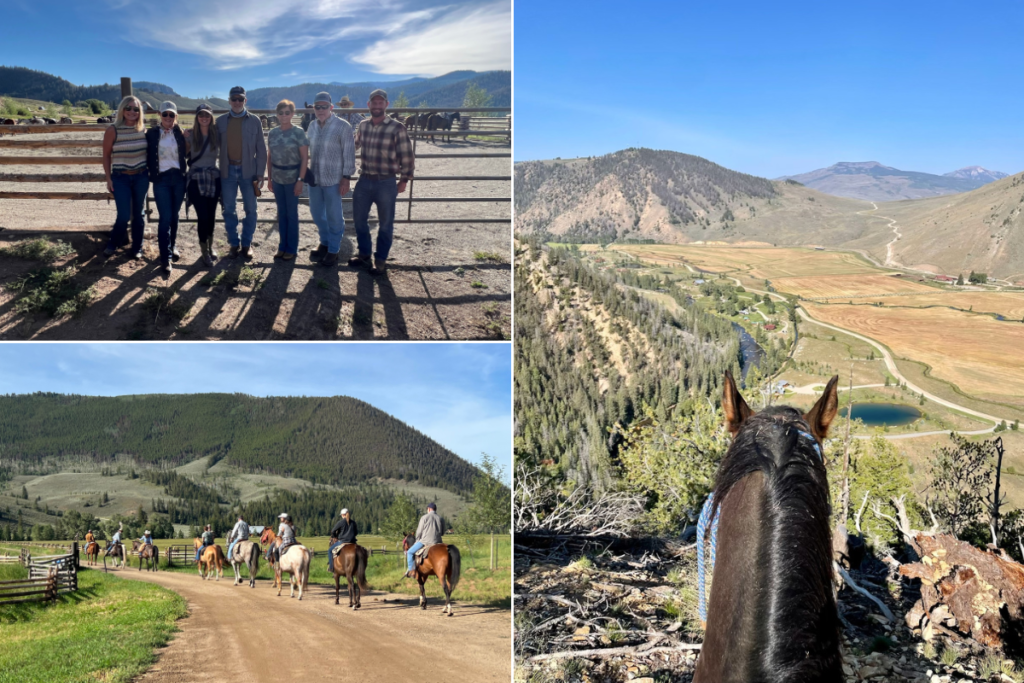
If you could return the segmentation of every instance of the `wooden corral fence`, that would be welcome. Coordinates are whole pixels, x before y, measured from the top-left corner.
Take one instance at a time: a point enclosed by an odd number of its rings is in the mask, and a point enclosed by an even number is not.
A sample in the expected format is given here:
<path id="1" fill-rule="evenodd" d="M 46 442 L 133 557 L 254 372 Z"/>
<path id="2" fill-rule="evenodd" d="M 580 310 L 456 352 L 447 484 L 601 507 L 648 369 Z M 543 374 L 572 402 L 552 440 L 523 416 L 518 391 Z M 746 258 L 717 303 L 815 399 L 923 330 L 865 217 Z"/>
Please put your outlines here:
<path id="1" fill-rule="evenodd" d="M 190 545 L 170 545 L 164 553 L 169 567 L 176 563 L 181 564 L 195 564 L 195 548 Z"/>
<path id="2" fill-rule="evenodd" d="M 473 126 L 450 131 L 425 130 L 417 127 L 409 131 L 417 162 L 424 159 L 451 159 L 504 158 L 510 160 L 509 175 L 473 175 L 415 176 L 408 188 L 408 195 L 397 199 L 398 204 L 407 204 L 406 218 L 395 218 L 394 224 L 510 224 L 511 218 L 470 217 L 458 218 L 412 218 L 413 204 L 440 203 L 456 204 L 479 202 L 496 202 L 511 203 L 512 197 L 463 197 L 455 196 L 415 198 L 415 184 L 425 182 L 442 182 L 447 183 L 511 181 L 511 152 L 483 152 L 415 154 L 418 139 L 437 136 L 505 138 L 511 146 L 511 107 L 457 108 L 463 114 L 500 114 L 508 112 L 507 116 L 488 117 L 474 116 L 462 119 L 479 123 L 479 127 Z M 46 140 L 19 139 L 19 135 L 37 133 L 84 132 L 103 133 L 110 124 L 16 124 L 0 126 L 0 149 L 96 150 L 94 155 L 0 156 L 0 165 L 57 166 L 89 166 L 102 168 L 102 139 Z M 62 183 L 105 184 L 105 174 L 91 170 L 76 171 L 68 173 L 0 173 L 0 182 L 19 183 Z M 64 192 L 31 191 L 19 192 L 0 191 L 0 199 L 109 200 L 114 198 L 104 187 L 102 191 Z M 397 114 L 438 112 L 437 108 L 397 108 L 388 111 Z M 363 108 L 348 108 L 345 113 L 368 114 L 370 110 Z M 249 109 L 253 114 L 275 114 L 274 110 Z M 277 203 L 273 197 L 257 198 L 258 203 Z M 151 197 L 147 195 L 147 217 L 152 215 Z M 122 79 L 122 89 L 126 82 L 130 94 L 131 79 Z M 259 222 L 276 222 L 276 219 L 260 218 Z M 299 203 L 308 205 L 308 198 L 301 198 Z M 195 215 L 181 222 L 195 222 Z M 215 116 L 228 110 L 214 110 Z M 308 219 L 301 219 L 300 223 L 314 223 Z M 352 188 L 359 177 L 353 176 Z M 352 198 L 343 198 L 343 202 L 350 203 Z M 299 108 L 297 116 L 305 110 Z"/>
<path id="3" fill-rule="evenodd" d="M 4 581 L 0 581 L 0 605 L 7 605 L 41 601 L 55 602 L 60 594 L 79 590 L 77 575 L 79 565 L 78 544 L 73 542 L 71 553 L 59 555 L 32 556 L 28 548 L 23 548 L 19 559 L 27 568 L 29 573 L 28 578 Z"/>

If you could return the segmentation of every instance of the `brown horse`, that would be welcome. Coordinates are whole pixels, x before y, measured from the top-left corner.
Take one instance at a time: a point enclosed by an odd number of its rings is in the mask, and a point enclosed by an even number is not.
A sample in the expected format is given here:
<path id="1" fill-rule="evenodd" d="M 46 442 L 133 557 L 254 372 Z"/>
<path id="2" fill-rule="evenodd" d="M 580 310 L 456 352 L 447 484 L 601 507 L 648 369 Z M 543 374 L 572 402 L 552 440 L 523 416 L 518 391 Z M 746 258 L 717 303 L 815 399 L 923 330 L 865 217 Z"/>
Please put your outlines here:
<path id="1" fill-rule="evenodd" d="M 449 617 L 454 615 L 451 602 L 451 594 L 457 585 L 460 577 L 461 569 L 461 557 L 460 552 L 456 546 L 442 543 L 430 546 L 422 563 L 415 565 L 416 576 L 420 590 L 420 606 L 424 611 L 428 607 L 424 587 L 431 575 L 436 575 L 440 582 L 446 598 L 446 603 L 444 611 Z"/>
<path id="2" fill-rule="evenodd" d="M 127 558 L 124 544 L 120 542 L 104 549 L 103 554 L 103 561 L 104 571 L 107 572 L 106 561 L 107 557 L 111 558 L 114 570 L 127 565 Z"/>
<path id="3" fill-rule="evenodd" d="M 98 558 L 100 550 L 99 543 L 92 541 L 86 545 L 85 552 L 87 559 L 87 564 L 94 566 L 98 563 Z"/>
<path id="4" fill-rule="evenodd" d="M 137 540 L 133 540 L 132 553 L 139 553 L 139 571 L 141 571 L 143 559 L 146 561 L 147 571 L 157 571 L 159 560 L 159 550 L 155 545 L 149 544 L 142 544 Z"/>
<path id="5" fill-rule="evenodd" d="M 201 553 L 197 568 L 201 577 L 206 580 L 216 573 L 216 580 L 219 580 L 223 575 L 223 567 L 225 559 L 223 551 L 219 545 L 212 545 L 206 547 Z M 194 538 L 194 548 L 197 550 L 202 547 L 202 538 Z"/>
<path id="6" fill-rule="evenodd" d="M 693 679 L 694 683 L 735 683 L 753 681 L 768 683 L 820 683 L 842 680 L 838 614 L 833 589 L 831 538 L 829 523 L 829 490 L 821 446 L 838 408 L 836 387 L 839 376 L 831 378 L 818 402 L 805 415 L 789 406 L 773 406 L 754 414 L 742 398 L 730 373 L 726 373 L 723 403 L 725 425 L 735 437 L 719 467 L 713 496 L 701 519 L 710 519 L 712 543 L 718 533 L 705 637 Z"/>
<path id="7" fill-rule="evenodd" d="M 361 606 L 361 590 L 369 590 L 365 577 L 369 554 L 366 548 L 352 543 L 346 543 L 340 547 L 338 554 L 333 559 L 332 566 L 336 587 L 336 605 L 340 605 L 340 578 L 344 574 L 346 578 L 350 602 L 349 607 L 358 610 Z M 332 545 L 337 539 L 331 539 Z"/>
<path id="8" fill-rule="evenodd" d="M 261 535 L 260 540 L 260 544 L 266 548 L 265 559 L 273 565 L 272 555 L 272 551 L 281 543 L 271 527 L 267 526 Z M 276 587 L 280 588 L 279 575 L 275 573 L 272 585 L 272 588 Z"/>

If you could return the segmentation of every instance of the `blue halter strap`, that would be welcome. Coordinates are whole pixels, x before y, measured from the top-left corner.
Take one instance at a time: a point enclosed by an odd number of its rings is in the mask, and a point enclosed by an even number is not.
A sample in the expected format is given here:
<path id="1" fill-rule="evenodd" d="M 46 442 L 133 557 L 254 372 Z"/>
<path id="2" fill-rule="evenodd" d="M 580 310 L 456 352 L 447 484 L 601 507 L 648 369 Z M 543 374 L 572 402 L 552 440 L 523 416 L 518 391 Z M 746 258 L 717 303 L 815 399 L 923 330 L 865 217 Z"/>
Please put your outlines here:
<path id="1" fill-rule="evenodd" d="M 715 510 L 714 499 L 714 492 L 710 492 L 702 508 L 697 525 L 697 562 L 698 584 L 698 610 L 701 626 L 706 628 L 708 597 L 706 593 L 706 576 L 713 575 L 717 543 L 717 534 L 719 522 L 719 510 Z M 818 457 L 823 461 L 823 456 L 821 448 L 817 440 L 808 432 L 801 430 L 797 430 L 798 434 L 811 442 Z M 706 537 L 710 543 L 708 563 L 706 568 L 704 547 Z M 708 539 L 708 528 L 710 524 L 710 536 Z"/>

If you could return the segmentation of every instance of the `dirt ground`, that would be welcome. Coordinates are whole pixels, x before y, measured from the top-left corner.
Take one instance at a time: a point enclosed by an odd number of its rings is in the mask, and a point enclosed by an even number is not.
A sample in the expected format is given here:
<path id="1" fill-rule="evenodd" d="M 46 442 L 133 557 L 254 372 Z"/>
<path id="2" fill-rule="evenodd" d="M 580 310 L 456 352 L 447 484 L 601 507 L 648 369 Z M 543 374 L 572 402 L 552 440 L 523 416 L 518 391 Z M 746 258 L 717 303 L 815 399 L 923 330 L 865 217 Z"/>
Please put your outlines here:
<path id="1" fill-rule="evenodd" d="M 0 249 L 25 239 L 43 236 L 68 242 L 76 252 L 51 265 L 77 267 L 76 282 L 92 291 L 91 303 L 78 315 L 57 317 L 15 310 L 15 295 L 6 287 L 43 265 L 0 253 L 0 339 L 109 340 L 164 340 L 509 339 L 511 331 L 511 242 L 510 223 L 396 224 L 388 277 L 376 278 L 345 265 L 355 248 L 355 227 L 347 220 L 338 266 L 327 268 L 310 262 L 309 253 L 320 243 L 315 224 L 301 224 L 299 258 L 288 263 L 272 259 L 278 247 L 277 222 L 258 223 L 253 245 L 257 254 L 250 262 L 221 258 L 211 270 L 201 266 L 195 223 L 181 223 L 178 240 L 181 257 L 167 281 L 160 274 L 156 238 L 156 210 L 147 226 L 143 262 L 130 260 L 125 249 L 107 260 L 102 254 L 116 213 L 112 201 L 0 200 Z M 512 161 L 507 158 L 481 159 L 419 159 L 417 176 L 509 176 Z M 416 181 L 413 197 L 510 197 L 511 181 Z M 468 203 L 414 203 L 412 218 L 509 218 L 511 202 L 483 201 Z M 508 143 L 454 140 L 450 143 L 418 141 L 417 153 L 509 152 Z M 0 191 L 103 192 L 102 183 L 0 183 Z M 55 166 L 11 165 L 0 167 L 2 174 L 103 173 L 100 166 Z M 98 155 L 99 149 L 4 149 L 0 156 Z M 22 136 L 18 139 L 100 139 L 95 133 L 57 133 Z M 259 208 L 260 221 L 277 217 L 273 195 L 265 190 Z M 217 224 L 214 238 L 222 257 L 228 246 L 222 222 Z M 398 206 L 398 218 L 408 217 L 407 190 Z M 299 220 L 310 218 L 307 206 L 302 205 Z"/>
<path id="2" fill-rule="evenodd" d="M 156 583 L 181 594 L 188 602 L 189 616 L 178 624 L 182 630 L 160 654 L 157 663 L 136 681 L 143 683 L 179 683 L 205 681 L 237 681 L 241 683 L 288 680 L 412 680 L 419 677 L 438 682 L 508 682 L 511 677 L 511 624 L 510 611 L 456 602 L 454 618 L 442 615 L 443 601 L 432 600 L 426 611 L 419 610 L 417 597 L 374 592 L 363 596 L 361 611 L 347 608 L 347 592 L 342 588 L 342 605 L 334 606 L 334 587 L 310 586 L 302 601 L 288 597 L 287 583 L 280 598 L 268 581 L 260 581 L 253 590 L 246 584 L 233 587 L 230 566 L 220 581 L 202 581 L 198 575 L 163 572 L 119 571 L 121 577 Z"/>

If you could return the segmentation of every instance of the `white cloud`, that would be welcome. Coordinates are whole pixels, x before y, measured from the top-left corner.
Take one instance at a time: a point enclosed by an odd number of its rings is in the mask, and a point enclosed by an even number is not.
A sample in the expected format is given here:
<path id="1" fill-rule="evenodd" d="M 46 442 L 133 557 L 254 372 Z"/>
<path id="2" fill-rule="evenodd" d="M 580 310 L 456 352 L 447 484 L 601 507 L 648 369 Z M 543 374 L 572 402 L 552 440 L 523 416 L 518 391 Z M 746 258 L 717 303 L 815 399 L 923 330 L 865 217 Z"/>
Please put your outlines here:
<path id="1" fill-rule="evenodd" d="M 455 6 L 448 8 L 448 13 L 431 24 L 419 24 L 390 31 L 388 35 L 353 57 L 353 61 L 367 65 L 375 72 L 386 74 L 415 74 L 423 76 L 435 76 L 461 69 L 484 70 L 510 70 L 512 63 L 512 29 L 511 2 L 500 0 L 467 12 L 467 6 Z"/>
<path id="2" fill-rule="evenodd" d="M 352 51 L 362 50 L 366 42 L 388 36 L 401 36 L 413 26 L 422 26 L 441 12 L 453 8 L 412 6 L 405 0 L 313 0 L 299 4 L 274 2 L 216 3 L 205 0 L 179 0 L 171 13 L 163 5 L 148 3 L 133 5 L 126 34 L 136 44 L 209 57 L 213 68 L 227 70 L 276 62 L 315 47 L 353 41 Z M 510 45 L 511 23 L 509 14 L 504 28 Z M 109 5 L 122 0 L 108 0 Z"/>

